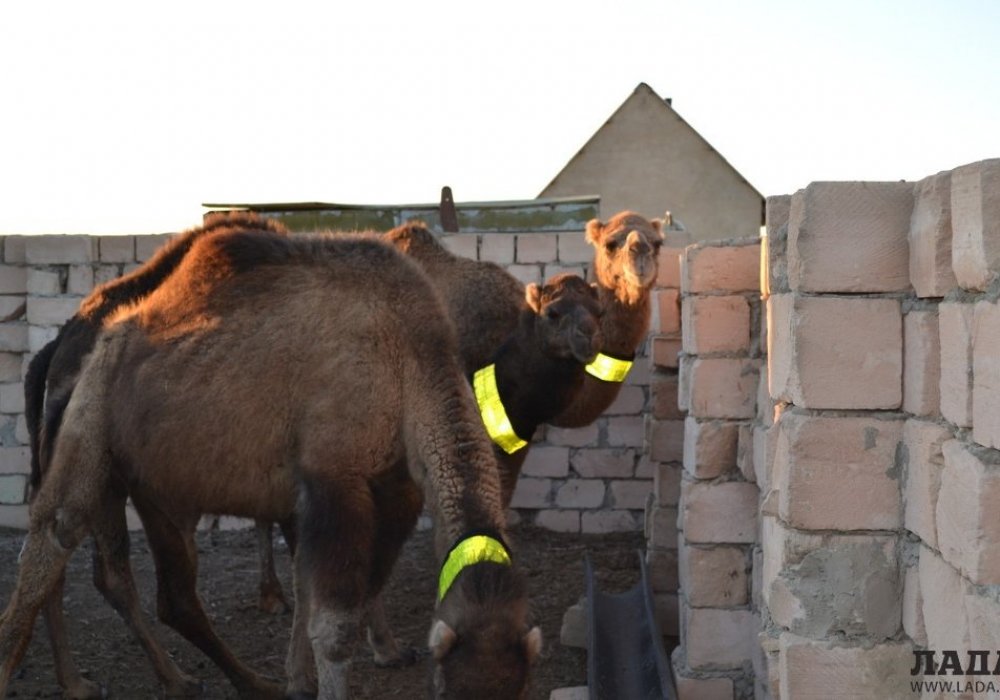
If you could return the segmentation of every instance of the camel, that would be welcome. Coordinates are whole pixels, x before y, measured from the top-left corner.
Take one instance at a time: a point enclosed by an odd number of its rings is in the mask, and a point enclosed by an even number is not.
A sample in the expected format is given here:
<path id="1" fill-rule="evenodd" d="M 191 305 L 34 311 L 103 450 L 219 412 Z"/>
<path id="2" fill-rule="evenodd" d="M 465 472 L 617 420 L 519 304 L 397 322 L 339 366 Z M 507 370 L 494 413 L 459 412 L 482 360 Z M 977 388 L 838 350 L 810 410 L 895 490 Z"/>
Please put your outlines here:
<path id="1" fill-rule="evenodd" d="M 202 511 L 281 521 L 297 516 L 299 541 L 295 556 L 296 609 L 292 636 L 309 636 L 320 697 L 346 697 L 348 664 L 365 603 L 378 592 L 416 518 L 425 490 L 435 515 L 437 552 L 454 583 L 442 590 L 430 636 L 436 692 L 443 698 L 475 686 L 479 697 L 520 697 L 541 644 L 539 628 L 528 629 L 524 588 L 504 546 L 504 518 L 495 461 L 455 357 L 455 338 L 427 281 L 417 267 L 377 241 L 290 237 L 240 230 L 207 236 L 196 241 L 175 272 L 143 300 L 112 315 L 105 323 L 68 402 L 46 475 L 34 499 L 18 582 L 0 622 L 0 692 L 23 653 L 35 615 L 57 583 L 70 552 L 89 531 L 114 572 L 128 569 L 124 503 L 130 493 L 145 527 L 157 566 L 159 615 L 195 643 L 222 668 L 242 696 L 278 697 L 279 689 L 243 666 L 214 634 L 194 591 L 195 553 L 189 532 Z M 291 647 L 288 692 L 310 692 L 310 680 L 300 651 Z M 482 536 L 490 546 L 470 549 L 463 544 Z M 456 572 L 451 559 L 457 550 L 461 566 Z"/>
<path id="2" fill-rule="evenodd" d="M 239 212 L 220 217 L 201 227 L 190 229 L 171 239 L 144 266 L 99 286 L 82 302 L 80 310 L 64 324 L 56 338 L 44 346 L 29 364 L 25 378 L 25 414 L 31 453 L 31 490 L 34 494 L 39 489 L 63 415 L 85 358 L 91 351 L 104 321 L 115 311 L 137 302 L 159 286 L 176 268 L 196 240 L 203 236 L 225 230 L 256 229 L 286 236 L 288 231 L 278 222 Z M 137 597 L 126 592 L 112 593 L 107 587 L 107 582 L 121 580 L 126 589 L 133 586 L 130 579 L 121 579 L 127 572 L 111 576 L 96 549 L 95 582 L 120 610 L 133 611 L 124 613 L 130 627 L 148 653 L 168 695 L 188 695 L 198 690 L 198 682 L 185 675 L 160 648 L 138 610 Z M 69 651 L 61 599 L 65 581 L 61 578 L 42 611 L 53 651 L 56 677 L 65 697 L 75 700 L 95 699 L 104 696 L 101 687 L 81 675 Z M 258 607 L 273 612 L 289 609 L 274 570 L 270 546 L 261 550 L 261 579 Z M 270 523 L 260 523 L 257 531 L 270 533 Z M 293 542 L 294 532 L 285 526 L 285 537 Z"/>
<path id="3" fill-rule="evenodd" d="M 648 332 L 651 290 L 657 275 L 658 253 L 663 241 L 660 221 L 647 219 L 625 210 L 614 216 L 606 223 L 594 218 L 586 226 L 585 237 L 595 250 L 592 268 L 602 307 L 601 330 L 604 344 L 600 355 L 589 369 L 582 385 L 562 411 L 547 422 L 560 427 L 582 427 L 595 421 L 616 399 L 635 351 Z M 441 295 L 457 330 L 461 357 L 467 372 L 473 371 L 489 360 L 515 327 L 523 293 L 521 283 L 496 264 L 470 260 L 451 255 L 439 245 L 432 245 L 426 236 L 415 237 L 403 226 L 387 233 L 385 238 L 420 263 Z"/>

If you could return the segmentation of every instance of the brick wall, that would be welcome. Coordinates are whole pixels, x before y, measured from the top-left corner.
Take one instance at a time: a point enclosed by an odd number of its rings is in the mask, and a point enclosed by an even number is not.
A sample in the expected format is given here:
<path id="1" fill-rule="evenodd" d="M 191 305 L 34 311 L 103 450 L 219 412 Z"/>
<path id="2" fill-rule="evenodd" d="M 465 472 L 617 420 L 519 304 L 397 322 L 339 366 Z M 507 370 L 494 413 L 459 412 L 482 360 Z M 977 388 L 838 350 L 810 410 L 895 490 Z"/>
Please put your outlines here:
<path id="1" fill-rule="evenodd" d="M 677 248 L 665 253 L 658 309 L 653 324 L 658 337 L 654 357 L 647 342 L 639 348 L 637 360 L 616 402 L 590 427 L 572 430 L 542 427 L 536 437 L 512 503 L 516 516 L 559 531 L 594 533 L 642 529 L 646 505 L 659 472 L 646 447 L 648 407 L 657 401 L 659 417 L 676 417 L 676 400 L 669 395 L 669 383 L 658 385 L 656 396 L 651 396 L 650 380 L 661 365 L 676 367 L 679 321 L 677 302 Z M 23 373 L 31 356 L 55 336 L 60 325 L 73 314 L 94 285 L 113 278 L 147 260 L 168 236 L 7 236 L 2 238 L 3 256 L 0 268 L 0 521 L 0 525 L 24 527 L 27 513 L 25 502 L 29 457 L 23 409 Z M 456 254 L 500 264 L 523 282 L 539 282 L 563 271 L 585 275 L 593 254 L 581 230 L 568 232 L 454 234 L 441 239 Z M 650 556 L 665 589 L 675 590 L 668 559 L 658 554 Z M 679 462 L 681 433 L 675 429 L 672 447 L 660 443 L 656 458 Z M 659 486 L 665 500 L 676 508 L 677 492 L 676 479 L 665 478 Z"/>

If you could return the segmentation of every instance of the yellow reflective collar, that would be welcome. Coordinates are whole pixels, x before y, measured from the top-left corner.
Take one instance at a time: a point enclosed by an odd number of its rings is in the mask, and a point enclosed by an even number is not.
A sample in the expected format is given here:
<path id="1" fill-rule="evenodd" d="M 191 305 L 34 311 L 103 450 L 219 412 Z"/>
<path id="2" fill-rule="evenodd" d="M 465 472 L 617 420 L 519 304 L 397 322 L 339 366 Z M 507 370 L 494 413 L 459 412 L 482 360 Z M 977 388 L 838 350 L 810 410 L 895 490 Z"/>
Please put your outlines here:
<path id="1" fill-rule="evenodd" d="M 609 382 L 623 382 L 625 379 L 633 363 L 631 360 L 624 360 L 611 357 L 600 352 L 593 361 L 584 367 L 587 373 L 599 379 Z"/>
<path id="2" fill-rule="evenodd" d="M 483 422 L 491 439 L 507 453 L 510 454 L 526 446 L 528 443 L 517 435 L 507 414 L 499 395 L 495 373 L 495 365 L 491 364 L 479 370 L 474 374 L 473 383 L 474 392 Z"/>
<path id="3" fill-rule="evenodd" d="M 494 562 L 499 564 L 510 565 L 511 559 L 503 543 L 492 537 L 485 535 L 474 535 L 461 540 L 449 553 L 441 569 L 439 578 L 438 601 L 442 600 L 461 570 L 468 566 L 482 562 Z"/>

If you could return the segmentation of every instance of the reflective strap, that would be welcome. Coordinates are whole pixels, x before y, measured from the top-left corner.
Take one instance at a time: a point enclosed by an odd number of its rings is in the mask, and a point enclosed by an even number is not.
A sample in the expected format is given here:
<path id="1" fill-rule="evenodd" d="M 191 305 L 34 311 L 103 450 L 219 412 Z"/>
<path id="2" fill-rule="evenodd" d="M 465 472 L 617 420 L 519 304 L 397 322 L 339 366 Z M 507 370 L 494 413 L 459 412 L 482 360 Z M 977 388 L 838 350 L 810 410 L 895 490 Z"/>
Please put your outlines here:
<path id="1" fill-rule="evenodd" d="M 631 360 L 623 360 L 599 353 L 593 361 L 584 367 L 587 373 L 599 379 L 609 382 L 623 382 L 625 379 L 633 363 Z"/>
<path id="2" fill-rule="evenodd" d="M 457 576 L 465 567 L 482 562 L 494 562 L 499 564 L 510 565 L 511 561 L 504 545 L 495 538 L 484 535 L 476 535 L 467 538 L 458 543 L 449 554 L 442 567 L 439 578 L 438 601 L 442 600 Z"/>
<path id="3" fill-rule="evenodd" d="M 481 416 L 488 433 L 492 440 L 506 452 L 510 454 L 526 446 L 527 442 L 519 437 L 514 430 L 500 398 L 495 375 L 495 365 L 491 364 L 477 371 L 474 376 L 473 383 L 474 391 Z"/>

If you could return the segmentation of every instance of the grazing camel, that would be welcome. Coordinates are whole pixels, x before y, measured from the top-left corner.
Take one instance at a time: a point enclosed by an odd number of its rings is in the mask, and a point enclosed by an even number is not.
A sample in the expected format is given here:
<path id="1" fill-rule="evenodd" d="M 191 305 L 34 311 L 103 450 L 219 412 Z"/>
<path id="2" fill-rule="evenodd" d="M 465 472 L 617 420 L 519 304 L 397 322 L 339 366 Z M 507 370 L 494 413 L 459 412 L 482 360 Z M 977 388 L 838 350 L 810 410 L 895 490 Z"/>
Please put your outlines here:
<path id="1" fill-rule="evenodd" d="M 157 288 L 177 267 L 195 241 L 204 236 L 226 230 L 255 229 L 279 235 L 288 235 L 282 224 L 247 213 L 234 213 L 216 219 L 207 225 L 186 231 L 170 240 L 148 261 L 138 269 L 97 287 L 82 303 L 79 311 L 63 325 L 57 337 L 44 346 L 29 363 L 24 382 L 26 419 L 31 453 L 31 492 L 37 493 L 47 468 L 55 438 L 84 360 L 91 351 L 105 320 L 116 311 L 137 302 Z M 137 597 L 128 591 L 134 587 L 128 571 L 110 572 L 99 550 L 95 550 L 95 583 L 101 591 L 123 614 L 140 643 L 147 651 L 168 696 L 193 694 L 201 685 L 180 671 L 155 640 L 138 608 Z M 61 601 L 64 582 L 61 577 L 44 608 L 43 613 L 54 657 L 55 674 L 65 697 L 74 700 L 92 700 L 104 696 L 101 687 L 81 675 L 70 653 Z M 271 554 L 269 548 L 262 551 L 259 608 L 274 612 L 287 606 L 272 564 L 265 558 Z M 286 537 L 293 542 L 293 532 L 285 527 Z"/>
<path id="2" fill-rule="evenodd" d="M 526 598 L 503 542 L 504 517 L 495 460 L 456 360 L 454 335 L 423 273 L 388 247 L 370 239 L 286 238 L 256 230 L 209 235 L 196 241 L 175 272 L 144 299 L 108 318 L 66 407 L 45 478 L 35 496 L 17 584 L 0 622 L 0 692 L 23 654 L 35 615 L 57 582 L 72 550 L 90 530 L 103 557 L 125 570 L 128 565 L 123 502 L 129 493 L 144 524 L 157 566 L 159 616 L 211 656 L 243 696 L 279 697 L 279 689 L 241 664 L 214 634 L 195 593 L 195 552 L 190 534 L 202 511 L 282 521 L 296 515 L 299 543 L 295 556 L 296 610 L 292 634 L 310 639 L 320 697 L 347 697 L 347 668 L 366 601 L 378 593 L 419 512 L 424 490 L 435 515 L 437 551 L 450 584 L 443 587 L 430 637 L 438 697 L 454 697 L 475 686 L 478 697 L 521 697 L 541 643 L 538 628 L 528 629 Z M 310 692 L 312 684 L 300 650 L 289 648 L 289 693 Z"/>

